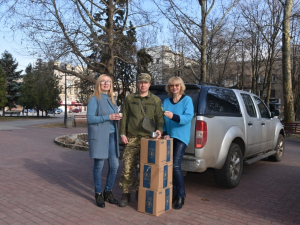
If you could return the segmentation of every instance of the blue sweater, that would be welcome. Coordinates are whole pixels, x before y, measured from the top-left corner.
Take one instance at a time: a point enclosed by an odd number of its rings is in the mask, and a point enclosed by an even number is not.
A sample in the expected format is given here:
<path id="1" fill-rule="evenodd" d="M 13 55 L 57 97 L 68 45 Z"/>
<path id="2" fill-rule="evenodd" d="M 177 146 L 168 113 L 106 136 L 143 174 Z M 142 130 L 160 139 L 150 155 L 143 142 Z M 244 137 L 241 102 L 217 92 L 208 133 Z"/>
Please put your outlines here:
<path id="1" fill-rule="evenodd" d="M 163 103 L 163 110 L 166 111 L 170 111 L 173 113 L 173 117 L 174 118 L 170 119 L 165 116 L 164 117 L 164 132 L 170 136 L 171 138 L 175 138 L 178 139 L 187 145 L 189 144 L 190 139 L 191 121 L 194 115 L 194 109 L 192 100 L 189 96 L 183 95 L 179 102 L 175 103 L 174 103 L 172 98 L 165 99 Z"/>

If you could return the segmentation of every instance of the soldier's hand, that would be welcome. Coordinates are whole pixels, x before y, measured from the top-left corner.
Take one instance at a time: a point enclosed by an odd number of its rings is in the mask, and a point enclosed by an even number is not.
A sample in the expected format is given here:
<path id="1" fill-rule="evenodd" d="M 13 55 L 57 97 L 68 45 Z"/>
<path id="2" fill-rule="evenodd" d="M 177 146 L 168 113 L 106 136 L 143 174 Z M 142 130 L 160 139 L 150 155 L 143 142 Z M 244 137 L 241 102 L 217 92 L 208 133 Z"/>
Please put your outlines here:
<path id="1" fill-rule="evenodd" d="M 159 139 L 161 137 L 161 133 L 160 130 L 156 130 L 155 132 L 159 135 L 154 139 Z"/>
<path id="2" fill-rule="evenodd" d="M 128 141 L 127 136 L 123 135 L 122 134 L 121 139 L 124 144 L 128 144 Z"/>

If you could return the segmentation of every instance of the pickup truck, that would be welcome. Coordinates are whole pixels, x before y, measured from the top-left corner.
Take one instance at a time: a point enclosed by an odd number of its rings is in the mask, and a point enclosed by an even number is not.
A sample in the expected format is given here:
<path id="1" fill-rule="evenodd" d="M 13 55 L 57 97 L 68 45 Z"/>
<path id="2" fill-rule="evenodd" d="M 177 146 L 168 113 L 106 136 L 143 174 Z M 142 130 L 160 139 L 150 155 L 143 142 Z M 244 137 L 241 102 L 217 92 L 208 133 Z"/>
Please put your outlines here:
<path id="1" fill-rule="evenodd" d="M 277 117 L 271 114 L 268 108 L 259 97 L 251 93 L 244 91 L 216 86 L 208 85 L 186 84 L 185 94 L 191 97 L 193 101 L 195 114 L 192 120 L 191 134 L 191 138 L 182 161 L 182 170 L 188 172 L 204 172 L 209 168 L 213 168 L 215 180 L 218 185 L 228 188 L 234 188 L 239 184 L 243 169 L 243 164 L 248 165 L 265 158 L 278 162 L 282 160 L 285 149 L 285 135 L 282 123 Z M 165 89 L 165 85 L 154 85 L 149 88 L 151 92 L 161 98 L 162 101 L 168 97 Z"/>

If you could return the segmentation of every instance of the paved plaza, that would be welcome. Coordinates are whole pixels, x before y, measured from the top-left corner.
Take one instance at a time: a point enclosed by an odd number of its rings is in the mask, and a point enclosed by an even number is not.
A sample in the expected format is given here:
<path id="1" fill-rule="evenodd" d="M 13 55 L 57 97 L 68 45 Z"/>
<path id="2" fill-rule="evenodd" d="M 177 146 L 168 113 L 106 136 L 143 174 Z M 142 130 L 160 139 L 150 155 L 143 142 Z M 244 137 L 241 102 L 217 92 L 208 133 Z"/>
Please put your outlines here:
<path id="1" fill-rule="evenodd" d="M 123 208 L 106 203 L 106 208 L 100 208 L 95 205 L 92 173 L 93 161 L 89 156 L 87 151 L 73 150 L 59 146 L 54 143 L 55 138 L 62 135 L 87 132 L 87 128 L 81 127 L 68 129 L 64 128 L 43 128 L 36 125 L 42 122 L 34 120 L 30 122 L 0 122 L 0 224 L 118 224 L 229 224 L 300 224 L 300 141 L 294 140 L 287 140 L 284 158 L 281 162 L 260 161 L 249 166 L 245 166 L 239 186 L 233 189 L 223 189 L 216 185 L 212 169 L 202 173 L 188 173 L 185 179 L 187 198 L 181 211 L 172 209 L 158 217 L 144 214 L 137 211 L 137 203 L 134 198 L 135 194 L 132 192 L 131 201 L 128 207 Z M 118 186 L 122 165 L 121 160 L 113 194 L 119 201 L 122 193 Z M 42 121 L 44 123 L 63 122 L 63 117 Z M 107 172 L 106 164 L 103 174 L 103 179 L 105 179 Z"/>

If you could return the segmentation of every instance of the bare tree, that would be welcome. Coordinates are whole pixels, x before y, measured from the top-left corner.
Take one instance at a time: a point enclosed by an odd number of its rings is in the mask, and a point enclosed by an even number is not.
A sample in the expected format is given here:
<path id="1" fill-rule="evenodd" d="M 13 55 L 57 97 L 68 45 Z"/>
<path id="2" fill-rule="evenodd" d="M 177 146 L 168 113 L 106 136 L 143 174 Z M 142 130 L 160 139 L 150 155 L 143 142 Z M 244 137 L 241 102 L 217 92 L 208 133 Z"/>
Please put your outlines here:
<path id="1" fill-rule="evenodd" d="M 292 81 L 292 89 L 294 97 L 295 117 L 296 121 L 300 119 L 300 68 L 300 34 L 299 17 L 295 15 L 295 16 L 292 17 L 291 26 L 291 34 L 293 38 L 292 40 L 291 49 L 292 53 L 291 54 L 292 59 L 291 63 L 292 63 L 291 69 Z"/>
<path id="2" fill-rule="evenodd" d="M 96 73 L 96 77 L 100 73 L 106 73 L 112 76 L 114 68 L 114 60 L 118 59 L 128 63 L 133 63 L 132 58 L 128 59 L 122 55 L 122 37 L 124 33 L 129 27 L 129 5 L 133 1 L 129 0 L 101 0 L 97 1 L 89 0 L 54 0 L 50 1 L 38 0 L 33 1 L 29 0 L 20 1 L 14 0 L 4 0 L 1 5 L 6 9 L 3 19 L 13 30 L 21 29 L 24 35 L 23 38 L 33 43 L 34 51 L 41 52 L 51 60 L 56 61 L 63 61 L 80 66 Z M 79 73 L 56 66 L 54 69 L 74 75 L 94 83 L 96 78 Z"/>
<path id="3" fill-rule="evenodd" d="M 191 56 L 191 54 L 185 54 L 194 50 L 190 48 L 190 44 L 185 36 L 174 26 L 170 26 L 168 32 L 170 34 L 165 41 L 163 46 L 159 47 L 149 48 L 148 52 L 152 52 L 154 58 L 154 62 L 150 67 L 154 75 L 162 76 L 161 83 L 167 83 L 168 79 L 173 76 L 180 76 L 185 82 L 190 83 L 197 83 L 197 79 L 198 77 L 195 71 L 199 71 L 199 62 L 197 61 L 197 57 L 192 59 L 187 56 Z"/>
<path id="4" fill-rule="evenodd" d="M 200 77 L 198 77 L 198 81 L 206 82 L 207 78 L 207 39 L 211 34 L 219 25 L 224 20 L 225 16 L 230 10 L 239 0 L 232 0 L 227 8 L 223 4 L 222 6 L 222 2 L 218 2 L 220 7 L 218 12 L 221 13 L 218 24 L 214 27 L 207 28 L 207 20 L 209 15 L 214 8 L 216 0 L 209 1 L 205 0 L 192 1 L 187 1 L 184 3 L 181 1 L 165 0 L 161 1 L 153 0 L 156 5 L 163 15 L 178 29 L 193 43 L 194 48 L 198 50 L 201 56 L 200 65 L 201 63 Z M 193 7 L 191 8 L 191 4 Z"/>
<path id="5" fill-rule="evenodd" d="M 252 86 L 252 90 L 257 93 L 259 90 L 262 95 L 266 91 L 266 94 L 265 102 L 268 106 L 270 97 L 275 58 L 279 51 L 278 46 L 280 42 L 279 38 L 280 26 L 282 19 L 282 5 L 277 3 L 279 2 L 274 0 L 270 0 L 258 1 L 254 0 L 249 4 L 240 4 L 241 8 L 241 13 L 249 25 L 248 32 L 252 37 L 252 43 L 255 44 L 253 50 L 252 59 L 253 79 Z M 257 79 L 259 75 L 260 77 L 259 81 L 262 88 L 258 86 Z M 257 67 L 259 64 L 260 68 Z M 259 58 L 256 56 L 260 56 Z"/>

